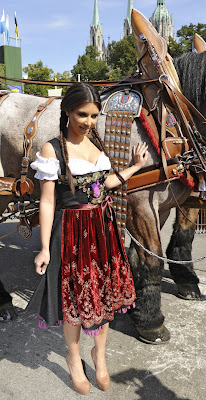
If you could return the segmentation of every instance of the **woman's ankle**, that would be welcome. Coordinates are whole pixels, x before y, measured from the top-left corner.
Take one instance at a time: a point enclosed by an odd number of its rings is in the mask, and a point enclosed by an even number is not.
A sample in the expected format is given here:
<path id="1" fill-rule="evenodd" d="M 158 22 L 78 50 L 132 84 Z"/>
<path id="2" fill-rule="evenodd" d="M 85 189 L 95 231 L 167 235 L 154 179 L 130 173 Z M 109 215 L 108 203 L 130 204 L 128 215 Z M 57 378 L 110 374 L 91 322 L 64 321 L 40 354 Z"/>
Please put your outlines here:
<path id="1" fill-rule="evenodd" d="M 81 363 L 81 358 L 80 354 L 75 354 L 69 353 L 66 355 L 66 359 L 70 364 L 74 364 Z"/>

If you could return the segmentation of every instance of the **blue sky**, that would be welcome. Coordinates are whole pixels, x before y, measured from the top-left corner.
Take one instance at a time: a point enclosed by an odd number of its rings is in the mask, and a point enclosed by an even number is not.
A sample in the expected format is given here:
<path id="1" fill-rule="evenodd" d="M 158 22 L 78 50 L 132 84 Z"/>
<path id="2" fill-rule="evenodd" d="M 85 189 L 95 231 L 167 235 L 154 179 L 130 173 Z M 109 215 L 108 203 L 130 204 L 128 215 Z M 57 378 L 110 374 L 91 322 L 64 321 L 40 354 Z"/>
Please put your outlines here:
<path id="1" fill-rule="evenodd" d="M 77 61 L 78 55 L 82 55 L 89 40 L 90 23 L 92 23 L 94 0 L 61 0 L 58 4 L 57 0 L 36 0 L 33 2 L 26 0 L 5 0 L 1 2 L 0 16 L 3 8 L 9 16 L 10 22 L 10 35 L 14 37 L 14 11 L 16 11 L 19 33 L 22 40 L 22 64 L 24 68 L 29 63 L 35 63 L 41 59 L 45 65 L 57 72 L 62 72 L 65 70 L 71 70 Z M 99 7 L 100 21 L 103 26 L 103 34 L 106 45 L 108 41 L 108 35 L 113 40 L 120 40 L 120 36 L 123 31 L 123 21 L 127 13 L 127 6 L 128 0 L 99 0 Z M 191 22 L 195 24 L 199 22 L 206 23 L 206 0 L 166 0 L 166 6 L 173 17 L 174 30 L 176 31 L 182 26 Z M 152 15 L 157 3 L 157 0 L 134 0 L 134 8 L 140 11 L 148 18 Z M 3 45 L 3 35 L 0 35 L 0 45 Z M 11 44 L 16 45 L 14 40 Z"/>

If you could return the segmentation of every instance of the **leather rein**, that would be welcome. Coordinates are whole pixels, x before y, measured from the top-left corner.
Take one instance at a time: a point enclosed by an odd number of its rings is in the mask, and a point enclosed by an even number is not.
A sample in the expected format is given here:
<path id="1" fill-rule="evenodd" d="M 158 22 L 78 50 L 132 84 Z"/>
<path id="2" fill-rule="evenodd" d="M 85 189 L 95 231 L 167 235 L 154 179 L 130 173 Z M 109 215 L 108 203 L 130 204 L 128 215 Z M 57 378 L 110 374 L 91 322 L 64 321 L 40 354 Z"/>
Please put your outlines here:
<path id="1" fill-rule="evenodd" d="M 38 220 L 37 216 L 39 209 L 38 205 L 30 199 L 33 192 L 34 186 L 33 182 L 27 177 L 28 170 L 30 159 L 29 160 L 30 152 L 32 147 L 33 139 L 37 132 L 37 124 L 38 120 L 47 107 L 56 97 L 50 97 L 46 102 L 39 105 L 36 111 L 28 125 L 26 127 L 24 135 L 23 148 L 24 151 L 21 166 L 20 178 L 19 179 L 8 177 L 0 177 L 0 195 L 13 195 L 18 198 L 18 208 L 13 212 L 11 212 L 11 216 L 13 216 L 20 211 L 19 217 L 18 217 L 20 221 L 17 227 L 17 232 L 25 239 L 30 238 L 32 233 L 32 226 L 36 226 L 38 224 Z M 28 200 L 30 205 L 28 212 L 25 211 L 28 207 L 25 201 Z M 2 217 L 0 222 L 4 222 L 8 217 Z M 7 93 L 1 100 L 0 104 L 8 95 Z"/>
<path id="2" fill-rule="evenodd" d="M 159 76 L 159 80 L 160 84 L 163 84 L 176 111 L 182 123 L 185 134 L 189 141 L 190 145 L 194 150 L 196 154 L 196 157 L 200 163 L 200 167 L 203 173 L 202 175 L 202 179 L 206 179 L 206 164 L 204 155 L 200 146 L 200 141 L 206 145 L 206 141 L 205 140 L 196 129 L 194 122 L 189 112 L 188 113 L 186 108 L 187 120 L 184 112 L 181 107 L 181 104 L 177 101 L 179 100 L 203 123 L 206 124 L 206 119 L 182 93 L 171 83 L 169 75 L 166 74 L 162 66 L 162 63 L 152 43 L 143 35 L 140 36 L 145 43 L 147 48 L 145 52 L 139 61 L 139 65 L 143 59 L 148 53 L 150 57 L 154 66 L 157 71 Z M 181 208 L 176 198 L 172 187 L 170 183 L 168 166 L 165 154 L 162 145 L 161 146 L 161 155 L 164 173 L 167 179 L 170 186 L 171 192 L 175 201 L 176 205 L 182 214 L 191 224 L 196 225 L 195 223 L 188 218 Z M 166 137 L 166 107 L 162 98 L 162 103 L 161 134 L 161 144 Z M 183 166 L 183 172 L 185 169 Z"/>

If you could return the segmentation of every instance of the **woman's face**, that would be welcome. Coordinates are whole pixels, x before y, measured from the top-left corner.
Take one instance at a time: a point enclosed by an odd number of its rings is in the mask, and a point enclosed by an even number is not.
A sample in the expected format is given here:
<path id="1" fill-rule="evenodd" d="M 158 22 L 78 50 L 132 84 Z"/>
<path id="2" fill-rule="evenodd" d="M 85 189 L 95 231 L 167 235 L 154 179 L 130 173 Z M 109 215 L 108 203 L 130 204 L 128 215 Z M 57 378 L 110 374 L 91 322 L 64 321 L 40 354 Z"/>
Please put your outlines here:
<path id="1" fill-rule="evenodd" d="M 97 119 L 99 113 L 99 109 L 95 103 L 85 103 L 71 111 L 66 112 L 66 113 L 69 118 L 69 125 L 68 130 L 69 134 L 73 134 L 83 136 L 89 133 L 90 129 L 96 125 Z"/>

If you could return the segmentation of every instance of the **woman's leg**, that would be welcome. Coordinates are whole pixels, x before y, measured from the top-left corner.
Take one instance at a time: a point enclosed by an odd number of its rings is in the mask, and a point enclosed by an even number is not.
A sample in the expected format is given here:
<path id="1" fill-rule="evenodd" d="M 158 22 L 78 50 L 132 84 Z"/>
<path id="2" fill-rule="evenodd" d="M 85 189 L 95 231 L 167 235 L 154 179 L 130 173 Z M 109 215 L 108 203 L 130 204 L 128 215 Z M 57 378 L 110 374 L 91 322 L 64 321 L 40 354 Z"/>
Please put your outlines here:
<path id="1" fill-rule="evenodd" d="M 107 324 L 105 324 L 103 329 L 101 330 L 100 331 L 98 335 L 94 337 L 94 340 L 95 346 L 92 350 L 92 357 L 94 361 L 96 369 L 96 373 L 99 377 L 103 377 L 108 374 L 105 357 L 105 349 L 107 336 L 109 324 L 108 322 Z"/>
<path id="2" fill-rule="evenodd" d="M 80 325 L 76 326 L 73 326 L 66 321 L 65 321 L 63 325 L 63 330 L 66 343 L 68 347 L 69 352 L 66 357 L 66 359 L 69 369 L 72 378 L 77 381 L 80 382 L 84 381 L 86 378 L 83 368 L 79 351 L 79 343 L 81 326 Z"/>

